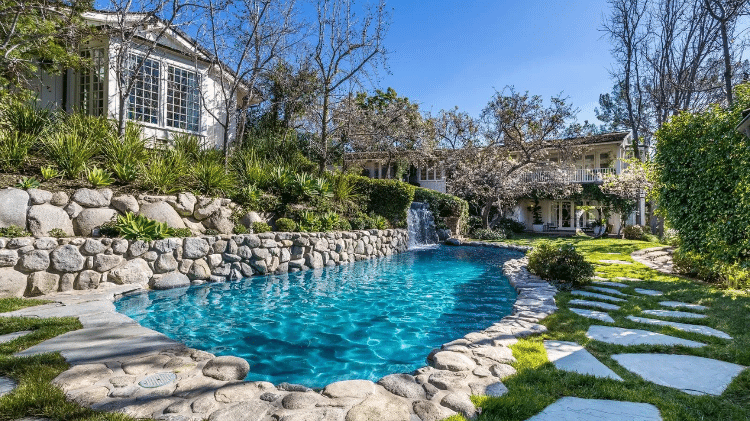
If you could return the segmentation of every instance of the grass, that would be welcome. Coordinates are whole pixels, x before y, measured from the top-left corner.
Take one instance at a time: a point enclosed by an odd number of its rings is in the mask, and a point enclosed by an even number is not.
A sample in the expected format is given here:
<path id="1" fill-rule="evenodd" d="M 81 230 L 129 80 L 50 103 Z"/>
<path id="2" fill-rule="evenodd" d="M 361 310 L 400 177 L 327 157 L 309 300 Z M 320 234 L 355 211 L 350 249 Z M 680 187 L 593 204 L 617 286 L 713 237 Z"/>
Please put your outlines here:
<path id="1" fill-rule="evenodd" d="M 0 335 L 29 329 L 32 333 L 0 345 L 0 376 L 10 377 L 18 383 L 18 387 L 12 392 L 0 398 L 0 420 L 5 421 L 28 417 L 45 417 L 53 420 L 108 421 L 123 421 L 132 419 L 121 414 L 99 413 L 66 400 L 62 390 L 52 385 L 51 381 L 69 367 L 59 353 L 47 354 L 24 358 L 13 357 L 13 354 L 48 339 L 83 327 L 76 318 L 55 318 L 45 319 L 23 318 L 3 318 L 0 324 Z M 46 301 L 9 298 L 0 300 L 0 312 L 12 311 L 21 308 L 45 303 Z"/>
<path id="2" fill-rule="evenodd" d="M 741 373 L 721 396 L 693 396 L 677 390 L 650 383 L 620 367 L 611 357 L 620 353 L 644 352 L 686 354 L 721 360 L 747 366 L 750 360 L 750 291 L 729 290 L 683 278 L 661 274 L 641 264 L 623 265 L 598 263 L 599 260 L 619 260 L 633 262 L 629 254 L 636 250 L 660 245 L 654 243 L 613 239 L 594 240 L 583 236 L 553 240 L 573 243 L 595 267 L 598 276 L 627 284 L 631 287 L 622 291 L 634 296 L 617 311 L 609 311 L 617 326 L 644 329 L 709 344 L 702 348 L 654 346 L 617 346 L 589 340 L 585 333 L 591 325 L 604 323 L 578 316 L 568 310 L 568 302 L 575 297 L 564 291 L 555 296 L 559 311 L 540 322 L 548 328 L 548 333 L 519 341 L 512 349 L 518 361 L 514 364 L 517 374 L 503 381 L 510 391 L 500 398 L 473 397 L 474 402 L 483 409 L 480 421 L 499 421 L 526 420 L 563 396 L 649 403 L 657 406 L 664 421 L 703 420 L 750 420 L 750 369 Z M 705 319 L 687 320 L 664 318 L 673 321 L 706 325 L 726 332 L 733 337 L 731 341 L 677 330 L 669 327 L 647 326 L 627 320 L 627 315 L 640 315 L 641 310 L 661 308 L 657 302 L 666 300 L 681 301 L 708 306 Z M 560 340 L 577 342 L 621 377 L 623 382 L 597 378 L 557 370 L 548 360 L 542 344 L 542 340 Z M 634 287 L 660 290 L 666 293 L 659 297 L 641 296 L 632 291 Z M 503 241 L 524 245 L 532 245 L 543 237 L 526 235 L 519 238 Z M 616 276 L 643 279 L 642 283 L 616 280 Z"/>

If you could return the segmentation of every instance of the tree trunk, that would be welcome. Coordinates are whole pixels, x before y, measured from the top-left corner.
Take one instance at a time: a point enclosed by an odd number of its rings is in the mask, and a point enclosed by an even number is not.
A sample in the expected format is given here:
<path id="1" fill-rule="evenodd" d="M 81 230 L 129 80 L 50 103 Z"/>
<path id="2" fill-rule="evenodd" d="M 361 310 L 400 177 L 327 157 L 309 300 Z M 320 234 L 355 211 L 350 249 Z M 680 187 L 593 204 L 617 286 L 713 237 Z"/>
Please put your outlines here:
<path id="1" fill-rule="evenodd" d="M 126 117 L 125 119 L 126 113 L 125 107 L 126 101 L 127 96 L 120 95 L 118 99 L 119 99 L 118 120 L 118 137 L 122 138 L 125 132 L 126 122 Z"/>
<path id="2" fill-rule="evenodd" d="M 728 106 L 730 109 L 733 104 L 732 81 L 732 72 L 728 40 L 726 24 L 726 19 L 722 19 L 720 23 L 722 39 L 725 70 L 724 74 L 725 80 L 726 97 L 728 102 Z"/>
<path id="3" fill-rule="evenodd" d="M 324 95 L 322 108 L 321 113 L 322 118 L 321 135 L 321 140 L 320 138 L 321 146 L 319 164 L 319 171 L 321 175 L 325 172 L 325 170 L 328 159 L 327 125 L 329 100 L 329 93 L 325 91 Z"/>
<path id="4" fill-rule="evenodd" d="M 489 229 L 489 218 L 491 211 L 493 203 L 491 200 L 487 201 L 482 210 L 482 224 L 484 229 Z"/>

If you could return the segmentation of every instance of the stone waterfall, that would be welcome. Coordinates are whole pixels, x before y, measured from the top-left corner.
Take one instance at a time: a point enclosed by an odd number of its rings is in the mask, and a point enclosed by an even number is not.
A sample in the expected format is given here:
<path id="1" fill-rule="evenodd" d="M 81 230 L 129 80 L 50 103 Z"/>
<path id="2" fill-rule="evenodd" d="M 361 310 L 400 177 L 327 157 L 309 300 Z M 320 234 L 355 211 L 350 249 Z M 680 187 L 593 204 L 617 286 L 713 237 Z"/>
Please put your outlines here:
<path id="1" fill-rule="evenodd" d="M 409 236 L 408 244 L 409 248 L 414 248 L 420 246 L 435 244 L 439 241 L 435 226 L 434 217 L 427 203 L 413 202 L 408 213 L 407 224 Z"/>

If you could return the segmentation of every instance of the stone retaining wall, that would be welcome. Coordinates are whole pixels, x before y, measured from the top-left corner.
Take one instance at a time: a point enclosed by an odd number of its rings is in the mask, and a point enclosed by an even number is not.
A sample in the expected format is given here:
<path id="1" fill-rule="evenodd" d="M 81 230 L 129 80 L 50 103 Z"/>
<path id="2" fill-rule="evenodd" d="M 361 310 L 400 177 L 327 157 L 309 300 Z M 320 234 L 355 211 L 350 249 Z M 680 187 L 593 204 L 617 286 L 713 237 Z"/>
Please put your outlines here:
<path id="1" fill-rule="evenodd" d="M 176 195 L 158 196 L 141 194 L 137 196 L 129 195 L 114 195 L 110 189 L 78 189 L 70 196 L 63 191 L 53 192 L 40 189 L 23 190 L 15 188 L 0 189 L 0 227 L 17 226 L 28 230 L 36 237 L 47 237 L 52 229 L 60 229 L 68 236 L 96 236 L 98 228 L 103 224 L 114 219 L 119 214 L 130 212 L 143 215 L 151 219 L 166 223 L 173 228 L 188 228 L 195 234 L 202 234 L 208 229 L 213 229 L 223 234 L 231 234 L 235 224 L 232 218 L 233 211 L 238 206 L 229 199 L 205 197 L 197 197 L 191 193 L 181 193 Z M 244 216 L 239 222 L 249 228 L 254 222 L 263 220 L 258 214 L 252 212 Z"/>
<path id="2" fill-rule="evenodd" d="M 73 238 L 29 237 L 8 239 L 0 238 L 0 298 L 43 295 L 62 291 L 95 289 L 113 284 L 136 284 L 156 289 L 162 289 L 186 286 L 192 283 L 217 282 L 264 274 L 293 272 L 310 268 L 320 268 L 399 253 L 407 249 L 408 233 L 405 229 L 318 233 L 272 233 L 172 238 L 148 242 L 105 238 Z"/>

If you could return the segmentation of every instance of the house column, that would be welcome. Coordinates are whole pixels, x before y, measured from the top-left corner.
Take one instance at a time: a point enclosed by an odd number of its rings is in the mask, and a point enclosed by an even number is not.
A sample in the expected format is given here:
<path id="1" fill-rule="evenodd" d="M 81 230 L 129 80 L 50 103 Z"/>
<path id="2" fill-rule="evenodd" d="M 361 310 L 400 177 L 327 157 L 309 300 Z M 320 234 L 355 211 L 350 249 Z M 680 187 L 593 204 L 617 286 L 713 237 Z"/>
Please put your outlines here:
<path id="1" fill-rule="evenodd" d="M 639 215 L 638 219 L 637 224 L 641 225 L 645 225 L 645 216 L 646 204 L 645 197 L 646 196 L 642 195 L 639 199 Z"/>

